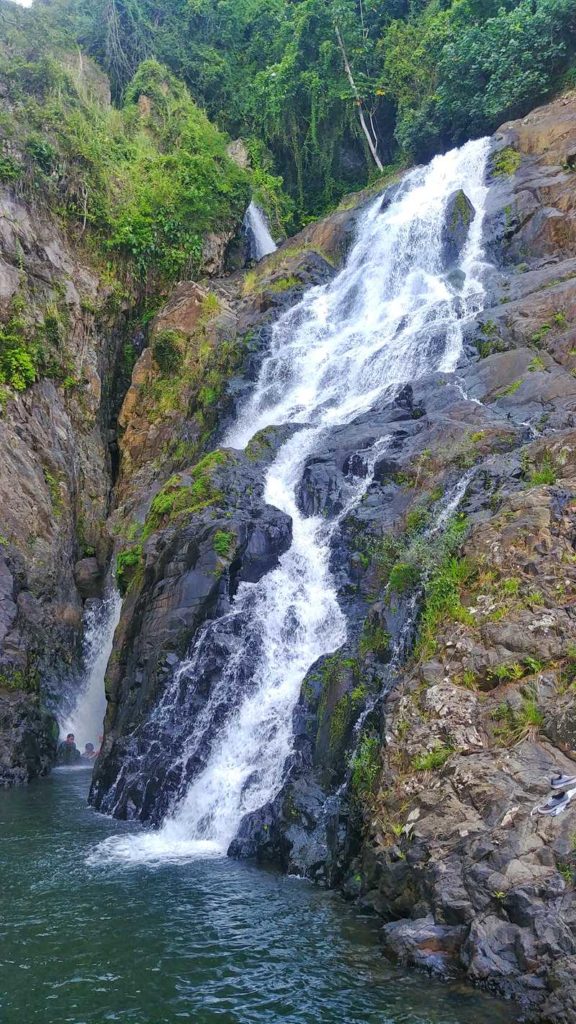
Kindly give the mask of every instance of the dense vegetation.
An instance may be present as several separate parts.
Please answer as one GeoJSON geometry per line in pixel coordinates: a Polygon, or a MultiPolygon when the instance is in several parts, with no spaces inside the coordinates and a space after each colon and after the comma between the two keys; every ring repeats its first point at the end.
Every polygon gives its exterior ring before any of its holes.
{"type": "Polygon", "coordinates": [[[89,76],[81,59],[49,50],[16,33],[4,35],[0,69],[7,91],[1,122],[3,145],[0,179],[31,194],[35,191],[55,211],[78,223],[81,235],[89,228],[93,246],[127,262],[136,276],[166,282],[198,269],[202,259],[202,239],[208,232],[239,221],[251,193],[249,178],[226,154],[227,140],[193,102],[184,84],[154,60],[144,61],[125,90],[121,107],[115,110],[107,103],[105,83],[95,75],[89,76]]]}
{"type": "MultiPolygon", "coordinates": [[[[202,268],[204,239],[212,232],[235,232],[252,192],[265,187],[271,196],[279,191],[277,181],[260,169],[256,175],[243,170],[227,155],[228,140],[192,100],[186,86],[156,60],[145,60],[125,88],[120,106],[111,106],[106,76],[78,52],[72,40],[41,11],[36,17],[12,4],[0,4],[0,184],[9,185],[13,192],[45,208],[83,248],[111,290],[111,301],[152,307],[176,279],[197,275],[202,268]]],[[[73,362],[67,355],[67,309],[57,293],[38,304],[33,281],[27,278],[25,253],[19,257],[20,288],[0,322],[0,384],[22,392],[41,376],[49,376],[70,387],[76,383],[73,362]]]]}
{"type": "MultiPolygon", "coordinates": [[[[576,6],[573,0],[291,0],[37,0],[31,11],[0,0],[0,183],[49,205],[129,298],[160,296],[176,279],[201,272],[205,237],[237,227],[251,193],[270,214],[275,232],[289,231],[335,204],[344,192],[363,185],[388,165],[426,159],[442,149],[493,129],[501,120],[519,115],[576,76],[576,6]],[[252,168],[242,170],[227,156],[228,139],[239,136],[247,143],[252,168]],[[110,106],[107,82],[82,54],[87,52],[108,72],[114,103],[110,106]]],[[[0,333],[0,382],[22,390],[43,373],[71,381],[72,368],[58,355],[58,335],[66,328],[51,309],[42,310],[32,327],[23,313],[21,296],[5,318],[0,333]]]]}
{"type": "Polygon", "coordinates": [[[377,165],[369,150],[370,137],[376,145],[378,162],[425,160],[439,150],[494,129],[502,120],[521,115],[559,86],[572,67],[576,48],[576,6],[572,0],[291,0],[85,0],[43,0],[61,22],[67,18],[81,42],[110,73],[116,98],[122,97],[141,59],[152,55],[172,68],[219,126],[233,135],[246,135],[272,152],[276,167],[297,202],[300,216],[321,212],[353,185],[363,184],[377,165]]]}

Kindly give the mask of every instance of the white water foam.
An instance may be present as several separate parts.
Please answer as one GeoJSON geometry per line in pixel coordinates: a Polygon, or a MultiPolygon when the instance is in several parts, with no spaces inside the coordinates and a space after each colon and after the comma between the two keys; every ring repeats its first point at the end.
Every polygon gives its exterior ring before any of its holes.
{"type": "MultiPolygon", "coordinates": [[[[303,517],[294,495],[306,460],[333,426],[348,423],[403,384],[433,370],[453,371],[461,353],[464,323],[482,307],[482,221],[486,191],[483,181],[489,142],[481,139],[435,159],[429,167],[415,170],[404,179],[396,199],[382,212],[380,198],[370,207],[359,226],[358,239],[343,270],[330,284],[307,292],[302,301],[279,319],[253,395],[224,442],[241,449],[257,431],[272,424],[289,423],[307,425],[283,445],[267,474],[265,500],[292,516],[294,541],[277,568],[255,584],[241,584],[230,616],[248,624],[196,724],[185,757],[194,752],[219,701],[231,696],[234,709],[216,732],[205,766],[158,832],[107,839],[96,851],[92,861],[153,862],[225,853],[244,815],[265,805],[280,790],[286,758],[292,750],[292,715],[306,671],[320,656],[336,650],[346,639],[346,628],[329,568],[329,541],[335,524],[321,517],[303,517]],[[462,188],[477,210],[459,264],[461,285],[452,285],[443,265],[441,238],[448,200],[462,188]],[[239,689],[240,671],[246,672],[246,656],[251,659],[249,688],[239,689]]],[[[351,479],[347,510],[363,496],[371,480],[369,474],[351,479]]],[[[201,661],[208,625],[181,671],[192,672],[201,661]]]]}
{"type": "Polygon", "coordinates": [[[251,201],[244,217],[243,228],[249,242],[251,258],[258,262],[267,255],[275,251],[277,247],[271,235],[266,217],[263,212],[254,201],[251,201]]]}
{"type": "Polygon", "coordinates": [[[60,724],[60,733],[62,737],[74,732],[77,746],[82,750],[87,742],[92,742],[97,750],[99,745],[98,741],[103,731],[103,721],[106,708],[104,681],[107,664],[112,652],[114,633],[120,617],[121,607],[121,597],[117,591],[113,590],[100,602],[95,602],[86,613],[84,628],[84,662],[86,666],[86,674],[75,700],[74,704],[60,724]]]}

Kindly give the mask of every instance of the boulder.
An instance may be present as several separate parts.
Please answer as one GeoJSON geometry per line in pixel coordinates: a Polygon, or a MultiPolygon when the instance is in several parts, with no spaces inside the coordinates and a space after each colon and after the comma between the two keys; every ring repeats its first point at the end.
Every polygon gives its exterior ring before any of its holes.
{"type": "Polygon", "coordinates": [[[444,263],[447,267],[457,262],[468,238],[471,223],[476,216],[476,212],[472,204],[461,188],[450,195],[447,202],[441,236],[444,263]]]}
{"type": "Polygon", "coordinates": [[[56,720],[39,706],[37,697],[16,691],[10,692],[0,690],[0,787],[22,784],[47,773],[55,762],[58,736],[58,728],[56,720]]]}
{"type": "Polygon", "coordinates": [[[83,600],[99,597],[102,593],[103,579],[103,575],[100,565],[95,557],[86,557],[75,563],[74,570],[74,576],[77,588],[83,600]]]}
{"type": "Polygon", "coordinates": [[[459,963],[459,952],[467,930],[461,926],[436,925],[431,916],[411,921],[396,921],[384,925],[382,930],[384,953],[402,964],[424,969],[443,978],[454,976],[461,969],[459,963]]]}

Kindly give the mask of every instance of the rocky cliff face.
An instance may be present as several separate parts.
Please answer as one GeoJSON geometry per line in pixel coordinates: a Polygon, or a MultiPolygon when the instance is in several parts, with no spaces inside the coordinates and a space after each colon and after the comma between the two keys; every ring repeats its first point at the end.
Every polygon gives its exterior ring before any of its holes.
{"type": "MultiPolygon", "coordinates": [[[[43,209],[23,202],[6,188],[0,195],[0,291],[2,320],[14,325],[16,315],[42,337],[42,343],[61,367],[52,379],[43,379],[21,393],[2,388],[0,497],[2,507],[0,549],[0,690],[7,715],[18,713],[19,729],[30,730],[30,746],[38,732],[38,701],[54,709],[56,699],[75,678],[80,668],[83,601],[99,593],[109,549],[104,530],[111,482],[110,461],[106,434],[117,348],[111,319],[97,319],[96,311],[105,309],[110,293],[55,222],[43,209]]],[[[19,780],[47,768],[52,748],[41,743],[35,757],[23,762],[11,755],[12,727],[1,731],[0,749],[6,762],[5,782],[10,780],[10,763],[19,780]]]]}
{"type": "MultiPolygon", "coordinates": [[[[334,540],[333,566],[350,629],[347,647],[314,666],[305,682],[294,720],[295,746],[284,787],[273,804],[245,820],[230,853],[272,862],[337,886],[382,916],[386,949],[392,956],[443,975],[464,972],[474,981],[542,1009],[542,1019],[569,1022],[574,1010],[569,978],[575,947],[573,814],[538,821],[530,816],[553,770],[573,770],[567,751],[575,745],[572,690],[576,672],[576,625],[573,608],[575,546],[576,248],[573,168],[576,164],[576,97],[568,96],[500,130],[492,145],[486,243],[490,261],[488,306],[469,332],[464,360],[455,375],[434,374],[406,388],[384,409],[339,431],[306,465],[299,496],[304,512],[332,514],[341,504],[348,461],[385,431],[393,434],[393,446],[378,462],[364,502],[344,521],[334,540]],[[467,522],[453,522],[447,537],[433,525],[459,501],[467,522]],[[423,545],[435,553],[422,572],[423,545]]],[[[159,819],[203,763],[178,757],[227,656],[225,629],[217,631],[210,663],[182,676],[175,705],[162,702],[175,669],[202,623],[222,620],[239,583],[267,571],[290,542],[290,522],[262,502],[262,476],[282,432],[255,438],[244,456],[222,450],[206,457],[255,375],[271,319],[311,283],[328,279],[349,243],[356,213],[344,210],[289,242],[251,274],[214,283],[211,293],[183,284],[153,324],[152,344],[138,362],[120,420],[123,432],[118,522],[134,517],[127,562],[128,593],[108,681],[109,699],[105,753],[95,770],[94,803],[118,815],[159,819]],[[162,368],[162,343],[175,344],[177,369],[162,368]],[[215,392],[208,416],[202,396],[207,380],[215,392]]],[[[462,247],[473,212],[465,195],[454,195],[445,246],[462,247]]]]}
{"type": "MultiPolygon", "coordinates": [[[[438,492],[450,493],[467,472],[461,509],[468,516],[469,534],[454,558],[442,556],[425,585],[416,652],[387,678],[387,652],[361,642],[311,674],[303,691],[297,722],[300,764],[274,806],[246,822],[234,850],[280,861],[284,866],[335,881],[383,917],[385,947],[391,956],[444,975],[463,970],[471,979],[538,1009],[539,1020],[568,1022],[574,1018],[574,814],[569,810],[557,819],[534,819],[530,811],[549,793],[547,780],[555,770],[573,774],[576,618],[574,614],[576,329],[574,163],[576,143],[576,97],[570,95],[501,130],[494,139],[487,243],[494,265],[489,304],[470,335],[467,357],[455,379],[431,378],[406,391],[396,402],[398,450],[377,473],[364,509],[346,524],[334,562],[343,565],[342,601],[348,604],[353,583],[371,606],[363,634],[381,624],[394,639],[405,621],[416,534],[426,535],[426,523],[438,492]],[[389,696],[374,706],[348,775],[348,801],[325,800],[346,774],[344,754],[364,706],[357,696],[359,679],[368,692],[390,688],[389,696]],[[383,581],[388,580],[387,599],[379,601],[383,581]]],[[[316,509],[335,499],[339,468],[354,446],[346,430],[342,449],[309,467],[303,499],[316,509]]]]}
{"type": "MultiPolygon", "coordinates": [[[[573,812],[542,822],[529,816],[553,769],[572,771],[576,626],[573,612],[576,358],[576,97],[568,96],[501,130],[493,139],[486,244],[491,263],[487,309],[469,331],[464,358],[456,373],[425,376],[372,414],[336,432],[306,465],[298,498],[305,513],[341,509],[350,460],[385,432],[393,434],[391,448],[378,460],[365,498],[333,537],[333,567],[349,627],[346,647],[312,667],[294,716],[295,750],[276,801],[244,821],[230,853],[266,860],[336,886],[382,915],[388,953],[443,975],[455,972],[541,1009],[541,1020],[572,1021],[575,1010],[570,975],[575,955],[573,812]],[[467,518],[436,529],[458,505],[467,518]]],[[[244,454],[217,447],[227,424],[255,377],[273,319],[309,285],[329,280],[350,242],[357,206],[310,226],[251,272],[201,285],[181,284],[155,320],[120,413],[120,471],[110,528],[119,558],[119,578],[126,597],[107,680],[108,708],[104,753],[96,766],[92,799],[102,810],[157,822],[202,766],[202,750],[191,760],[183,756],[192,723],[200,716],[228,654],[225,616],[239,584],[267,573],[290,543],[291,520],[263,501],[263,474],[286,430],[277,427],[255,437],[244,454]],[[173,679],[196,634],[210,623],[213,640],[206,662],[173,679]]],[[[87,378],[79,393],[44,381],[9,406],[1,425],[14,468],[0,478],[11,513],[0,606],[10,680],[71,664],[78,644],[81,603],[107,555],[101,530],[110,480],[101,417],[100,382],[107,377],[101,339],[87,310],[100,286],[61,243],[60,264],[49,272],[67,296],[74,350],[87,378]]],[[[465,194],[454,194],[446,229],[446,250],[461,248],[474,213],[465,194]]],[[[15,287],[17,258],[7,258],[4,289],[15,287]]],[[[20,705],[7,693],[5,715],[20,716],[20,705]]],[[[42,268],[50,267],[54,250],[43,240],[42,268]]]]}
{"type": "MultiPolygon", "coordinates": [[[[138,326],[146,288],[161,287],[139,279],[132,266],[123,267],[90,230],[88,207],[89,172],[68,138],[69,151],[48,117],[47,138],[30,132],[21,90],[0,86],[0,109],[7,126],[0,171],[0,571],[0,743],[1,785],[46,772],[53,760],[57,727],[54,718],[48,730],[46,717],[71,702],[82,672],[82,629],[85,601],[100,597],[113,545],[109,520],[117,460],[116,423],[120,405],[129,384],[133,358],[142,348],[145,333],[138,326]]],[[[187,401],[182,373],[160,383],[161,396],[151,392],[139,414],[142,422],[152,402],[156,404],[144,437],[134,416],[126,436],[118,502],[124,499],[124,481],[131,475],[133,492],[145,487],[153,491],[154,473],[146,464],[162,453],[175,409],[187,401]]],[[[79,54],[60,54],[47,63],[64,77],[61,88],[97,117],[111,114],[109,81],[93,62],[79,54]]],[[[221,232],[204,234],[204,272],[222,271],[226,247],[236,228],[231,218],[221,232]]],[[[210,424],[201,424],[182,441],[199,452],[198,439],[210,424]]],[[[203,354],[198,365],[185,372],[222,371],[203,354]]],[[[164,331],[166,361],[178,354],[178,344],[164,331]]],[[[129,400],[142,400],[135,382],[129,400]]],[[[138,371],[143,382],[148,349],[138,371]]],[[[214,396],[209,388],[204,397],[208,409],[214,396]]],[[[150,104],[139,112],[143,122],[150,112],[150,104]]],[[[39,85],[34,102],[46,99],[39,85]]],[[[224,361],[234,362],[234,353],[227,351],[224,361]]],[[[124,520],[128,522],[133,510],[125,508],[124,520]]]]}
{"type": "Polygon", "coordinates": [[[263,502],[263,479],[277,444],[286,434],[272,431],[256,437],[245,454],[213,448],[255,377],[267,342],[270,321],[307,288],[335,274],[333,263],[344,253],[344,239],[357,213],[337,214],[317,230],[308,229],[248,275],[239,274],[211,283],[210,289],[191,283],[179,286],[151,326],[151,344],[138,360],[119,418],[121,467],[117,490],[118,506],[114,514],[122,582],[128,591],[107,678],[108,706],[104,752],[95,769],[92,798],[97,806],[121,816],[137,816],[157,822],[199,766],[198,760],[173,767],[185,748],[186,741],[228,653],[224,628],[217,638],[201,679],[182,677],[179,696],[173,703],[166,695],[176,666],[184,659],[199,628],[224,616],[241,581],[254,581],[275,565],[290,543],[291,529],[289,518],[263,502]]]}

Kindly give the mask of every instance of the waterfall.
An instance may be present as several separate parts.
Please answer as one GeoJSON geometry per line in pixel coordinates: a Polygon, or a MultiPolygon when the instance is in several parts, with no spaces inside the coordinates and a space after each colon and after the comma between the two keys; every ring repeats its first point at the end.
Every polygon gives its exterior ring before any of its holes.
{"type": "Polygon", "coordinates": [[[249,258],[258,262],[265,256],[275,251],[277,247],[270,233],[267,220],[264,213],[252,200],[245,213],[243,224],[243,230],[247,240],[249,258]]]}
{"type": "Polygon", "coordinates": [[[103,721],[106,708],[104,681],[107,664],[112,651],[114,633],[120,617],[121,601],[119,593],[114,589],[101,601],[92,602],[85,613],[84,626],[84,663],[86,667],[83,683],[74,698],[74,703],[59,726],[62,737],[71,732],[75,734],[77,747],[83,749],[86,742],[92,742],[97,749],[99,745],[98,741],[103,731],[103,721]]]}
{"type": "MultiPolygon", "coordinates": [[[[183,679],[201,676],[215,630],[226,632],[228,654],[226,667],[192,726],[181,761],[188,762],[202,744],[210,749],[201,769],[158,832],[107,839],[95,856],[130,861],[154,860],[225,853],[244,815],[271,801],[281,787],[285,762],[292,749],[292,715],[306,671],[321,656],[337,649],[346,640],[346,625],[329,567],[330,541],[336,522],[320,516],[305,517],[298,508],[295,494],[307,459],[335,429],[395,395],[401,385],[431,371],[453,371],[461,354],[465,322],[482,308],[482,223],[486,192],[484,177],[489,141],[480,139],[435,159],[428,167],[416,169],[405,177],[393,201],[383,209],[381,197],[370,206],[359,224],[357,240],[342,271],[329,284],[309,290],[300,303],[278,319],[254,392],[226,437],[225,445],[242,449],[257,430],[273,424],[291,423],[303,426],[280,449],[266,476],[265,500],[292,516],[293,543],[276,568],[255,584],[242,583],[227,617],[204,625],[156,713],[166,715],[183,679]],[[449,202],[461,188],[477,210],[454,275],[446,259],[443,235],[449,202]]],[[[348,475],[347,512],[367,492],[374,452],[359,453],[364,466],[361,476],[348,475]]],[[[385,436],[375,444],[385,447],[385,436]]]]}

